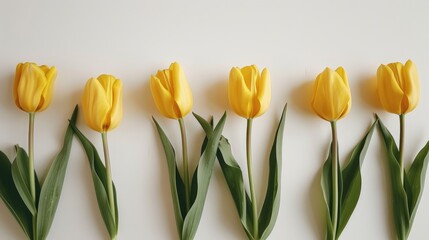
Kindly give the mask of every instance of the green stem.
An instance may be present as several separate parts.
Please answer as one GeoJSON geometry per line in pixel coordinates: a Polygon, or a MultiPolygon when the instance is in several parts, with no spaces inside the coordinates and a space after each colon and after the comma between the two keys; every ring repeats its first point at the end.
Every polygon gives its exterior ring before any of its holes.
{"type": "Polygon", "coordinates": [[[400,172],[400,176],[402,184],[404,183],[404,163],[403,159],[404,151],[403,152],[404,147],[405,129],[405,114],[401,114],[399,115],[400,123],[400,137],[399,152],[399,156],[400,172]]]}
{"type": "Polygon", "coordinates": [[[110,157],[109,153],[107,136],[107,132],[101,132],[102,138],[104,154],[106,169],[107,185],[108,201],[109,199],[110,210],[112,214],[114,221],[116,221],[115,201],[114,197],[113,186],[111,171],[110,157]]]}
{"type": "MultiPolygon", "coordinates": [[[[33,202],[36,206],[36,196],[35,183],[34,162],[34,126],[35,114],[36,113],[33,112],[29,113],[29,127],[28,140],[29,162],[29,172],[30,190],[32,197],[33,202]]],[[[33,226],[33,239],[37,238],[36,228],[37,230],[37,212],[32,216],[33,226]]],[[[37,205],[36,208],[37,210],[37,205]]]]}
{"type": "Polygon", "coordinates": [[[332,135],[332,144],[331,148],[332,158],[332,172],[333,196],[332,213],[331,217],[333,226],[333,240],[337,239],[338,215],[338,210],[339,206],[338,205],[339,200],[338,179],[339,166],[338,161],[338,145],[337,134],[336,121],[332,121],[331,123],[332,135]]]}
{"type": "Polygon", "coordinates": [[[187,140],[185,128],[185,124],[183,118],[178,119],[180,127],[182,144],[183,164],[184,181],[185,189],[185,201],[187,212],[190,208],[190,182],[189,178],[188,161],[187,140]]]}
{"type": "Polygon", "coordinates": [[[247,126],[246,143],[247,165],[249,182],[250,188],[252,205],[253,221],[253,239],[255,240],[259,239],[258,228],[258,219],[257,202],[255,194],[253,178],[252,169],[252,165],[251,144],[251,140],[252,124],[253,120],[254,119],[251,118],[247,119],[247,126]]]}

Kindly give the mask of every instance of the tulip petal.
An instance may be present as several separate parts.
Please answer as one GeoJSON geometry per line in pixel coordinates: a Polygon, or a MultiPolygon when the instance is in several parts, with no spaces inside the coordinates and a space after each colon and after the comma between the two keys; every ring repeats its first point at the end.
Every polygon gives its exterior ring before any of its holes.
{"type": "Polygon", "coordinates": [[[270,104],[271,98],[271,85],[270,74],[267,68],[264,68],[260,78],[258,82],[257,80],[256,87],[257,97],[256,97],[258,104],[253,107],[253,117],[257,117],[265,113],[270,104]]]}
{"type": "Polygon", "coordinates": [[[180,118],[184,117],[186,115],[191,111],[193,103],[192,91],[191,90],[189,84],[182,68],[179,63],[175,62],[170,65],[171,82],[173,89],[173,95],[175,103],[173,106],[176,115],[180,118]]]}
{"type": "Polygon", "coordinates": [[[122,95],[122,82],[118,79],[114,81],[112,88],[112,95],[113,103],[109,112],[109,115],[110,123],[107,130],[111,130],[117,127],[121,121],[123,116],[122,95]]]}
{"type": "Polygon", "coordinates": [[[105,132],[104,124],[110,108],[109,102],[108,102],[105,90],[102,84],[95,78],[91,78],[87,83],[85,87],[82,102],[85,119],[89,127],[96,131],[101,132],[105,132]]]}
{"type": "Polygon", "coordinates": [[[23,63],[19,63],[16,68],[15,79],[13,86],[13,91],[14,99],[16,106],[20,107],[19,100],[18,88],[21,78],[22,70],[24,65],[23,63]]]}
{"type": "Polygon", "coordinates": [[[43,91],[47,84],[47,80],[43,71],[37,65],[33,64],[25,64],[22,68],[20,79],[19,83],[17,87],[17,91],[19,107],[23,110],[27,112],[35,112],[40,103],[43,91]]]}
{"type": "Polygon", "coordinates": [[[392,113],[401,114],[402,110],[402,101],[404,93],[396,79],[395,74],[392,69],[392,68],[385,65],[380,65],[377,71],[377,89],[379,96],[380,101],[384,109],[392,113]]]}
{"type": "MultiPolygon", "coordinates": [[[[239,115],[245,118],[250,118],[252,111],[252,97],[251,90],[247,84],[242,73],[238,68],[235,67],[231,69],[230,74],[228,89],[228,95],[230,104],[233,110],[239,115]]],[[[247,75],[247,73],[249,72],[245,71],[247,75]]],[[[250,68],[245,68],[248,69],[250,68]]]]}
{"type": "Polygon", "coordinates": [[[178,117],[172,110],[174,103],[174,99],[170,92],[165,88],[160,79],[155,76],[151,76],[150,84],[151,92],[154,99],[154,101],[159,111],[165,116],[169,118],[177,119],[178,117]]]}
{"type": "Polygon", "coordinates": [[[37,111],[42,111],[46,109],[50,104],[52,100],[53,96],[53,92],[54,84],[57,74],[56,68],[54,67],[49,68],[45,73],[47,81],[47,84],[44,90],[43,90],[41,102],[39,104],[37,111]]]}
{"type": "Polygon", "coordinates": [[[420,99],[420,87],[419,78],[416,66],[415,65],[411,60],[408,60],[405,65],[403,69],[403,74],[402,76],[404,80],[404,85],[403,90],[405,95],[405,99],[402,103],[402,111],[403,113],[407,113],[415,109],[420,99]]]}

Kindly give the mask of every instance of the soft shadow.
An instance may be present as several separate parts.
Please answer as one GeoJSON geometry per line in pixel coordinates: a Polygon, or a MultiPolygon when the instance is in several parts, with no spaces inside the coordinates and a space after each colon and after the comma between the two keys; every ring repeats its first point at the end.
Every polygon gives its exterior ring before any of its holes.
{"type": "Polygon", "coordinates": [[[359,93],[360,97],[367,106],[374,108],[377,110],[381,110],[382,108],[381,104],[378,97],[376,76],[365,76],[367,77],[363,77],[363,80],[359,82],[359,93]]]}
{"type": "Polygon", "coordinates": [[[229,106],[228,97],[228,83],[229,82],[224,79],[219,79],[216,81],[214,81],[214,83],[206,88],[205,92],[207,101],[205,102],[205,106],[203,109],[207,109],[209,112],[209,114],[213,114],[217,115],[216,113],[222,114],[229,106]]]}
{"type": "Polygon", "coordinates": [[[314,114],[311,107],[312,92],[313,86],[313,81],[307,80],[302,83],[292,90],[290,95],[291,97],[289,102],[291,103],[290,106],[296,106],[296,109],[301,113],[307,115],[311,115],[313,116],[314,114]]]}
{"type": "Polygon", "coordinates": [[[326,221],[325,223],[326,216],[326,212],[324,203],[323,194],[321,187],[320,181],[321,177],[321,171],[318,171],[313,180],[309,190],[309,195],[307,205],[308,203],[307,212],[308,218],[314,228],[315,231],[320,238],[319,239],[323,240],[325,235],[325,229],[326,221]]]}
{"type": "Polygon", "coordinates": [[[129,104],[130,112],[132,108],[132,111],[138,110],[135,112],[142,112],[145,117],[151,119],[151,118],[154,114],[158,112],[150,90],[150,82],[145,80],[144,85],[140,86],[142,87],[137,87],[128,91],[130,91],[129,95],[127,95],[127,99],[129,100],[129,104]]]}

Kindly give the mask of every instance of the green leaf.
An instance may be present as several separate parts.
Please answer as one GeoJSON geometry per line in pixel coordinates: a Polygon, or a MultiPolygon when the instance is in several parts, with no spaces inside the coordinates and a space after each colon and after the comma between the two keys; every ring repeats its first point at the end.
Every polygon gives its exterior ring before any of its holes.
{"type": "Polygon", "coordinates": [[[372,125],[361,141],[356,145],[352,152],[350,156],[346,167],[342,171],[342,177],[343,181],[342,188],[342,193],[340,201],[340,211],[338,227],[336,236],[339,237],[347,224],[357,204],[360,195],[361,189],[361,167],[364,159],[375,127],[377,122],[377,119],[372,125]]]}
{"type": "MultiPolygon", "coordinates": [[[[209,183],[211,178],[214,163],[216,158],[216,154],[219,144],[226,118],[226,113],[224,113],[222,117],[212,133],[207,137],[208,139],[206,147],[200,158],[198,165],[197,172],[196,180],[197,184],[197,191],[195,199],[189,211],[184,220],[183,225],[182,238],[180,239],[186,240],[190,240],[194,238],[196,232],[201,218],[202,212],[207,194],[208,188],[209,183]]],[[[202,125],[203,129],[205,127],[202,125]]]]}
{"type": "Polygon", "coordinates": [[[426,173],[428,165],[429,157],[429,143],[428,141],[424,147],[423,147],[414,160],[408,172],[405,176],[408,181],[409,185],[405,185],[405,190],[407,191],[408,195],[408,199],[409,211],[411,215],[410,218],[409,231],[410,231],[417,209],[422,193],[424,186],[426,173]],[[409,186],[408,189],[406,186],[409,186]]]}
{"type": "Polygon", "coordinates": [[[108,198],[107,187],[107,182],[106,169],[100,158],[98,153],[95,147],[79,130],[74,124],[70,124],[74,132],[82,144],[84,148],[87,155],[91,170],[93,182],[100,212],[102,216],[103,220],[111,238],[116,237],[118,229],[118,212],[117,203],[116,188],[113,182],[113,188],[115,207],[114,205],[115,213],[114,217],[111,210],[108,198]]]}
{"type": "Polygon", "coordinates": [[[185,196],[184,185],[183,181],[181,177],[177,168],[175,157],[175,152],[173,147],[171,143],[163,130],[157,121],[153,118],[155,124],[163,146],[166,157],[168,169],[169,178],[170,182],[170,189],[172,196],[173,206],[175,215],[176,225],[180,237],[182,235],[183,219],[186,214],[185,196]]]}
{"type": "Polygon", "coordinates": [[[282,148],[284,128],[286,115],[287,105],[285,105],[276,132],[271,151],[269,159],[269,169],[268,184],[265,199],[261,211],[259,218],[259,232],[261,240],[267,239],[271,232],[275,224],[278,214],[280,203],[281,178],[282,160],[282,148]]]}
{"type": "Polygon", "coordinates": [[[408,235],[410,227],[410,215],[406,191],[404,189],[401,179],[401,169],[398,161],[399,157],[399,152],[396,144],[391,134],[381,121],[377,115],[378,123],[378,127],[383,137],[385,147],[387,155],[388,164],[390,173],[392,191],[393,211],[395,226],[395,228],[398,239],[406,239],[408,235]]]}
{"type": "Polygon", "coordinates": [[[232,153],[230,144],[226,138],[222,137],[219,145],[219,149],[217,155],[218,160],[222,170],[224,176],[234,201],[242,225],[245,232],[249,239],[254,239],[253,235],[253,225],[252,220],[253,218],[252,203],[248,194],[246,190],[245,190],[242,171],[239,166],[232,153]]]}
{"type": "Polygon", "coordinates": [[[37,218],[37,231],[38,239],[46,239],[53,221],[60,197],[71,149],[73,136],[73,131],[70,125],[75,125],[78,112],[77,105],[75,108],[66,132],[63,147],[52,163],[42,187],[40,194],[37,218]]]}
{"type": "Polygon", "coordinates": [[[21,198],[21,197],[15,187],[12,176],[11,171],[11,164],[9,160],[5,154],[0,151],[0,197],[4,202],[17,221],[20,225],[27,237],[30,239],[32,238],[32,215],[21,198]]]}
{"type": "MultiPolygon", "coordinates": [[[[324,164],[322,170],[321,185],[324,198],[325,202],[326,212],[326,222],[327,226],[326,239],[333,239],[334,233],[333,224],[331,216],[331,212],[333,203],[333,192],[332,185],[333,187],[332,178],[332,151],[329,151],[327,159],[324,164]]],[[[331,143],[331,147],[333,143],[331,143]]],[[[332,149],[332,147],[329,148],[332,149]]]]}
{"type": "Polygon", "coordinates": [[[12,176],[15,186],[23,201],[32,215],[35,215],[37,212],[36,206],[38,202],[38,198],[40,193],[40,185],[37,176],[36,172],[34,172],[35,178],[36,198],[36,202],[34,202],[32,197],[30,188],[29,169],[29,160],[27,155],[24,149],[17,145],[15,145],[16,154],[17,154],[15,159],[12,164],[12,176]]]}

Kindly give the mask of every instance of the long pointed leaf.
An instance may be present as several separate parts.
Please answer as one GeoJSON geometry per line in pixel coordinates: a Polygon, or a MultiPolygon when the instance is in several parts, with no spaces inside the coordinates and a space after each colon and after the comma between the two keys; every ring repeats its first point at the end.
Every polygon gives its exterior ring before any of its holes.
{"type": "Polygon", "coordinates": [[[175,215],[176,225],[178,232],[179,236],[182,236],[183,218],[186,214],[186,209],[185,204],[181,202],[181,199],[185,199],[184,186],[183,180],[182,180],[177,168],[174,149],[171,143],[163,130],[157,121],[153,117],[153,120],[156,126],[161,142],[163,146],[166,157],[168,169],[169,178],[170,182],[170,189],[172,196],[173,206],[175,215]]]}
{"type": "Polygon", "coordinates": [[[197,194],[195,200],[190,209],[184,220],[183,225],[182,239],[187,240],[193,239],[197,230],[201,217],[207,193],[209,184],[211,177],[214,163],[216,158],[216,154],[219,144],[220,137],[221,137],[226,118],[226,112],[224,114],[215,128],[212,135],[208,136],[207,146],[200,158],[197,170],[197,194]]]}
{"type": "Polygon", "coordinates": [[[254,239],[253,234],[253,225],[252,220],[253,218],[252,203],[248,194],[245,189],[244,184],[242,171],[235,159],[232,153],[230,144],[226,138],[222,137],[219,145],[219,149],[217,155],[218,160],[220,165],[227,184],[234,201],[241,223],[245,232],[249,239],[254,239]]]}
{"type": "Polygon", "coordinates": [[[401,179],[401,170],[400,166],[398,162],[399,156],[399,152],[393,137],[386,127],[384,125],[381,120],[377,116],[378,122],[378,126],[383,138],[386,151],[390,175],[392,191],[393,210],[394,216],[395,228],[398,239],[406,239],[408,235],[410,227],[410,215],[408,207],[407,195],[404,189],[401,179]]]}
{"type": "Polygon", "coordinates": [[[93,182],[100,212],[102,216],[103,220],[111,238],[116,237],[117,233],[118,223],[117,199],[115,185],[113,183],[113,189],[115,204],[114,208],[115,210],[115,218],[111,211],[110,204],[108,199],[107,188],[107,182],[106,169],[100,158],[98,153],[95,147],[79,130],[75,125],[71,124],[74,132],[82,144],[87,155],[91,170],[93,182]]]}
{"type": "Polygon", "coordinates": [[[259,232],[261,240],[267,239],[271,232],[275,224],[278,214],[280,203],[281,176],[282,164],[282,149],[284,128],[286,115],[287,105],[285,105],[276,132],[271,151],[269,161],[269,169],[268,184],[265,199],[261,211],[259,218],[259,232]]]}
{"type": "Polygon", "coordinates": [[[37,234],[39,240],[46,239],[53,221],[60,197],[71,149],[73,136],[73,131],[70,124],[74,125],[76,122],[78,111],[77,105],[74,110],[68,127],[65,135],[63,147],[52,163],[42,187],[40,194],[37,218],[37,234]]]}
{"type": "Polygon", "coordinates": [[[364,159],[377,121],[375,121],[371,126],[368,131],[360,142],[356,146],[353,150],[350,156],[346,167],[342,170],[343,188],[341,198],[339,222],[338,224],[337,235],[339,237],[344,229],[354,210],[357,204],[360,195],[361,189],[361,167],[364,159]]]}
{"type": "MultiPolygon", "coordinates": [[[[333,239],[333,234],[334,236],[333,229],[333,225],[331,215],[332,207],[333,203],[332,196],[333,192],[332,175],[332,153],[331,151],[327,152],[329,153],[327,158],[323,166],[322,171],[321,184],[326,210],[326,222],[327,226],[326,239],[333,239]]],[[[332,149],[332,147],[329,148],[332,149]]],[[[333,144],[332,142],[331,145],[333,144]]]]}
{"type": "Polygon", "coordinates": [[[426,144],[417,155],[412,164],[408,172],[407,177],[409,183],[410,189],[405,189],[410,192],[408,200],[410,216],[410,230],[412,225],[417,209],[422,193],[424,186],[426,173],[428,165],[429,157],[429,141],[426,144]]]}
{"type": "Polygon", "coordinates": [[[33,216],[37,213],[36,206],[38,202],[38,197],[40,193],[40,185],[37,176],[36,172],[34,172],[35,177],[36,193],[36,202],[34,202],[32,197],[30,188],[29,169],[29,161],[28,156],[24,149],[17,145],[15,146],[16,152],[16,157],[12,164],[12,175],[15,186],[19,193],[23,201],[33,216]]]}
{"type": "Polygon", "coordinates": [[[11,171],[11,164],[9,160],[5,154],[0,151],[0,196],[21,227],[28,238],[30,239],[32,235],[32,215],[21,198],[21,197],[15,187],[12,176],[11,171]]]}

